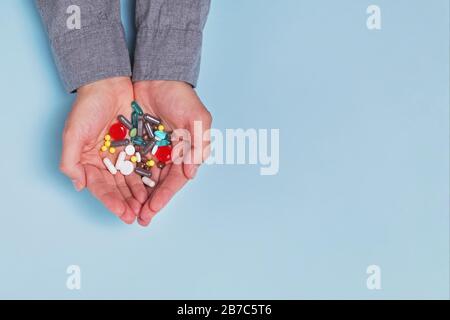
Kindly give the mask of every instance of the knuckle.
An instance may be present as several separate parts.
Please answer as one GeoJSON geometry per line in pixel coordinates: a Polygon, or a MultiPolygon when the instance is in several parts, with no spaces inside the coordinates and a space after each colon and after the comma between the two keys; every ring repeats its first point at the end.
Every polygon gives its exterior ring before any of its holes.
{"type": "Polygon", "coordinates": [[[208,126],[210,126],[212,122],[213,118],[212,119],[212,114],[207,110],[205,110],[203,115],[202,117],[203,121],[205,121],[208,126]]]}
{"type": "Polygon", "coordinates": [[[59,165],[59,169],[63,174],[68,175],[70,171],[70,169],[66,164],[61,162],[59,165]]]}

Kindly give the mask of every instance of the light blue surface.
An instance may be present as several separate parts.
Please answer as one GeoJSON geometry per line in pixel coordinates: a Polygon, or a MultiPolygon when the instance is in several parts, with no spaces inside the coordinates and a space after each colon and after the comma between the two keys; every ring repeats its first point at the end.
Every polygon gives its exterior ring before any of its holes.
{"type": "MultiPolygon", "coordinates": [[[[213,1],[205,36],[199,93],[213,113],[215,128],[280,128],[281,143],[280,173],[275,176],[260,176],[258,166],[208,166],[202,168],[196,180],[188,185],[154,221],[150,228],[124,226],[105,210],[88,192],[76,193],[71,184],[58,170],[62,129],[73,98],[65,93],[59,81],[39,18],[30,0],[0,0],[0,36],[2,40],[0,84],[2,100],[1,214],[0,233],[0,298],[323,298],[449,298],[449,5],[447,0],[420,1],[356,0],[213,1]],[[366,27],[366,9],[369,4],[378,4],[382,11],[382,31],[369,31],[366,27]],[[66,267],[72,264],[80,265],[82,272],[82,291],[71,291],[66,288],[66,267]],[[382,290],[372,292],[366,288],[366,266],[378,264],[382,271],[382,290]]],[[[132,32],[132,1],[124,1],[124,14],[128,32],[132,32]]]]}

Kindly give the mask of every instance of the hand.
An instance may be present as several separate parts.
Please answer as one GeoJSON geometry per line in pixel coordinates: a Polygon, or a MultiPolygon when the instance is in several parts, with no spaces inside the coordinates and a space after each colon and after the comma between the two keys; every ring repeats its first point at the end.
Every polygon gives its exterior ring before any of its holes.
{"type": "Polygon", "coordinates": [[[105,167],[102,161],[103,157],[107,156],[115,163],[116,154],[112,155],[108,152],[100,153],[100,148],[104,142],[104,137],[107,133],[111,124],[115,122],[118,115],[123,114],[128,117],[131,112],[130,105],[133,98],[133,88],[130,79],[125,77],[117,77],[99,81],[83,86],[78,90],[77,97],[66,123],[63,135],[63,149],[60,170],[69,177],[78,191],[86,188],[111,211],[126,223],[130,224],[134,222],[148,196],[147,191],[139,177],[135,174],[125,177],[120,174],[112,175],[105,167]]]}
{"type": "Polygon", "coordinates": [[[146,112],[152,114],[161,119],[166,127],[166,131],[178,129],[183,129],[188,130],[192,138],[191,143],[192,147],[189,154],[184,156],[192,161],[181,164],[168,164],[163,170],[153,169],[153,178],[157,183],[156,187],[149,192],[149,200],[143,205],[138,218],[138,222],[144,226],[148,225],[155,214],[159,211],[168,203],[175,193],[183,187],[188,180],[194,178],[199,165],[208,156],[209,148],[209,130],[211,127],[212,117],[200,100],[192,87],[188,83],[177,81],[164,81],[139,81],[134,84],[134,92],[136,100],[146,112]],[[201,131],[195,133],[203,135],[206,130],[206,134],[201,142],[197,142],[194,138],[194,121],[201,123],[201,131]],[[193,161],[194,155],[200,155],[199,161],[193,161]]]}

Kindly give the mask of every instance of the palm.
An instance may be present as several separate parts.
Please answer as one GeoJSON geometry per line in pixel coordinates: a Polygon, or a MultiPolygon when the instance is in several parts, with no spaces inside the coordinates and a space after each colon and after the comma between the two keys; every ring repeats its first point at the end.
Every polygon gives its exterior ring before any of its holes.
{"type": "Polygon", "coordinates": [[[130,106],[133,96],[130,82],[119,95],[109,92],[99,92],[79,96],[68,119],[64,136],[64,146],[77,142],[82,142],[79,152],[77,165],[80,170],[84,171],[86,187],[111,211],[121,218],[125,223],[132,223],[135,219],[147,197],[147,192],[139,178],[135,174],[125,177],[120,174],[112,175],[106,170],[102,160],[105,156],[111,159],[114,163],[117,155],[99,151],[104,142],[104,138],[110,126],[115,122],[118,115],[122,114],[126,115],[130,113],[130,106]]]}
{"type": "MultiPolygon", "coordinates": [[[[134,84],[134,90],[135,98],[144,109],[147,112],[156,116],[161,119],[168,131],[179,129],[186,129],[192,133],[193,125],[193,121],[203,121],[206,127],[209,127],[211,122],[210,115],[201,103],[197,96],[190,86],[184,83],[176,82],[164,81],[162,86],[154,86],[153,81],[145,81],[134,84]]],[[[157,183],[157,187],[149,191],[149,199],[146,205],[143,206],[138,220],[141,225],[148,225],[153,217],[162,207],[166,205],[176,192],[184,186],[190,177],[191,179],[196,173],[190,173],[192,165],[180,164],[171,163],[166,166],[162,169],[152,168],[153,178],[157,183]]]]}

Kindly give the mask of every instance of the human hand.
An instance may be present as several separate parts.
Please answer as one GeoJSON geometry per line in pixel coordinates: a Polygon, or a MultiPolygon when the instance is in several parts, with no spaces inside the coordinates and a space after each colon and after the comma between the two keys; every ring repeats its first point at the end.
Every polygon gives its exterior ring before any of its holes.
{"type": "Polygon", "coordinates": [[[209,130],[211,126],[212,119],[211,115],[202,103],[193,88],[185,82],[175,81],[151,80],[153,81],[139,81],[134,84],[134,91],[135,99],[145,111],[161,119],[166,127],[166,131],[178,129],[185,129],[190,133],[191,141],[191,148],[185,158],[189,160],[183,163],[170,163],[161,170],[157,168],[152,168],[153,174],[152,178],[158,183],[154,189],[149,191],[149,198],[142,207],[137,221],[143,226],[147,226],[156,213],[162,209],[170,200],[176,192],[180,190],[188,180],[194,178],[199,165],[205,160],[209,153],[209,130]],[[195,133],[203,136],[199,139],[194,139],[194,122],[201,124],[200,131],[195,133]],[[202,134],[207,131],[205,135],[202,134]]]}
{"type": "Polygon", "coordinates": [[[63,135],[63,148],[60,166],[61,171],[71,179],[75,187],[79,191],[85,187],[112,212],[126,223],[130,224],[134,222],[148,196],[147,191],[139,177],[135,174],[125,177],[120,174],[112,175],[105,167],[102,161],[102,156],[107,156],[115,163],[116,154],[105,153],[101,155],[99,151],[104,142],[104,138],[113,122],[117,122],[116,118],[120,114],[128,115],[130,111],[130,104],[133,99],[133,87],[130,79],[125,77],[115,77],[85,85],[78,90],[77,97],[66,123],[63,135]]]}

